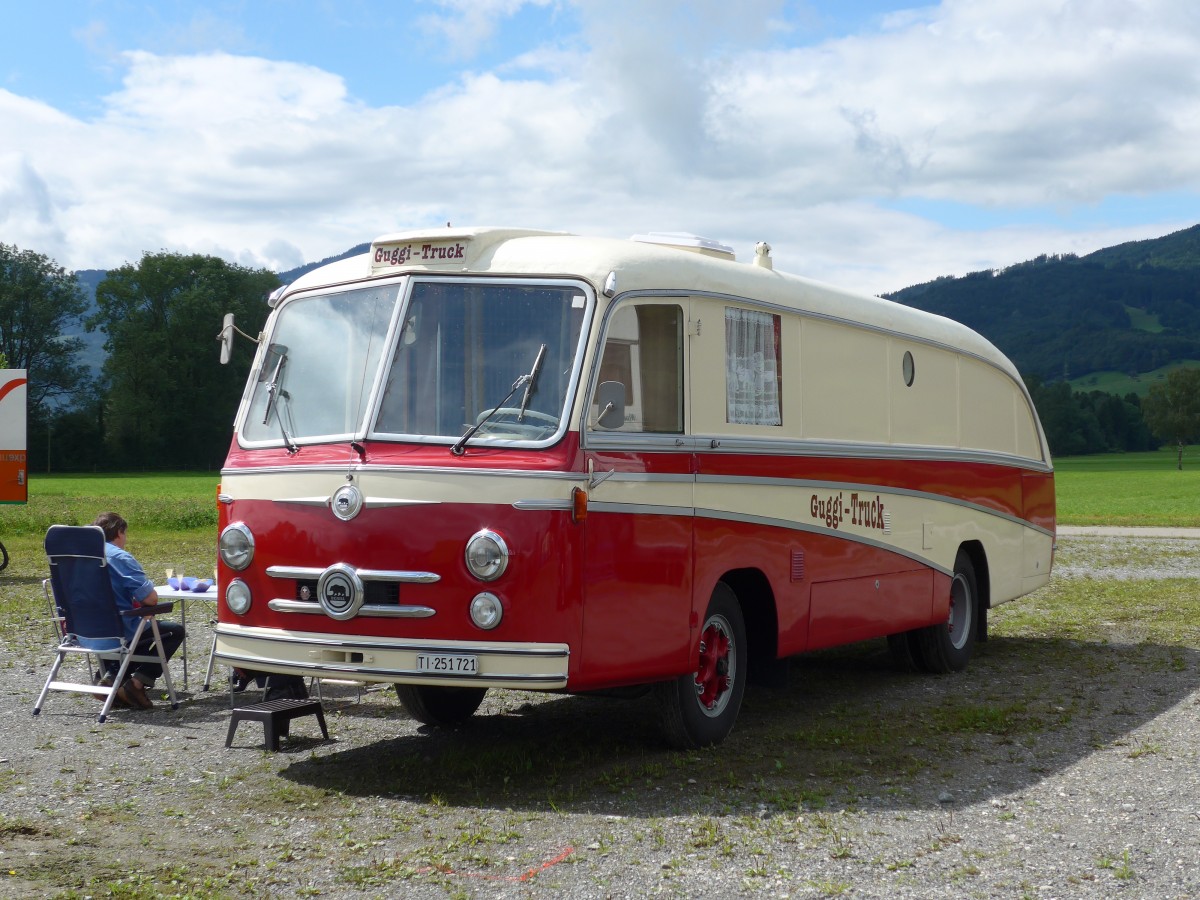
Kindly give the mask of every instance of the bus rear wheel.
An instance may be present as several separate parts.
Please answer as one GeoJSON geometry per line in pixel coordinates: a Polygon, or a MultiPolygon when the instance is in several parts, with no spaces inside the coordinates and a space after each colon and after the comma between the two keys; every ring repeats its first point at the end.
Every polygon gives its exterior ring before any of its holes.
{"type": "Polygon", "coordinates": [[[470,718],[480,706],[486,693],[486,688],[476,688],[397,684],[395,690],[402,706],[411,717],[424,724],[442,727],[450,727],[460,724],[470,718]]]}
{"type": "Polygon", "coordinates": [[[726,738],[735,723],[744,695],[747,668],[745,623],[737,596],[728,585],[719,582],[713,593],[705,618],[700,640],[699,665],[697,671],[655,686],[664,735],[671,746],[680,749],[691,749],[718,744],[726,738]]]}
{"type": "Polygon", "coordinates": [[[917,630],[916,641],[921,663],[926,670],[935,673],[944,673],[963,670],[971,658],[979,627],[978,592],[974,567],[968,554],[961,549],[957,555],[950,591],[949,617],[945,623],[917,630]]]}

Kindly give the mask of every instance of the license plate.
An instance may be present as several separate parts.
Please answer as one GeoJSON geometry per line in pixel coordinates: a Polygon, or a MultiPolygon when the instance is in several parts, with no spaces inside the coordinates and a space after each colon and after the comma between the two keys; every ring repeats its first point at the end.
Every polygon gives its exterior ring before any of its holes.
{"type": "Polygon", "coordinates": [[[417,671],[451,674],[477,674],[477,657],[472,655],[440,654],[417,654],[417,671]]]}

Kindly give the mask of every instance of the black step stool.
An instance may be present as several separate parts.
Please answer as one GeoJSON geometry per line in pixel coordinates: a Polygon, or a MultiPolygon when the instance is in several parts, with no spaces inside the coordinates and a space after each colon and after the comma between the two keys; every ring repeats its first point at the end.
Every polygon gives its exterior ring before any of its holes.
{"type": "Polygon", "coordinates": [[[278,751],[280,737],[288,737],[291,720],[302,716],[315,715],[324,738],[328,741],[329,737],[321,702],[313,699],[280,699],[265,701],[233,709],[225,746],[230,748],[238,724],[244,720],[264,722],[265,736],[265,750],[278,751]]]}

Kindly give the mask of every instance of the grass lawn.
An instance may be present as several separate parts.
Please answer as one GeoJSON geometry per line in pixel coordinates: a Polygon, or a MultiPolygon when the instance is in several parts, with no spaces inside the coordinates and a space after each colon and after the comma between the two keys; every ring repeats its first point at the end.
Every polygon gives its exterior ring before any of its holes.
{"type": "Polygon", "coordinates": [[[41,538],[52,524],[90,524],[98,513],[112,510],[122,515],[136,532],[184,532],[200,529],[215,533],[217,521],[216,489],[220,479],[217,473],[119,473],[95,475],[31,475],[28,504],[0,507],[0,534],[6,542],[11,535],[35,535],[41,538]]]}
{"type": "Polygon", "coordinates": [[[1147,453],[1105,454],[1054,459],[1059,523],[1070,525],[1165,526],[1200,527],[1200,446],[1190,446],[1185,450],[1183,471],[1177,470],[1177,454],[1173,447],[1147,453]]]}

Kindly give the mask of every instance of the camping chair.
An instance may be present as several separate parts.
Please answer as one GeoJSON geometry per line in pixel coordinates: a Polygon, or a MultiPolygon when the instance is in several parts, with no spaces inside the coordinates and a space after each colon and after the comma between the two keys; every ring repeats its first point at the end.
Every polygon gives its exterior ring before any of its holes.
{"type": "Polygon", "coordinates": [[[50,580],[57,616],[62,621],[54,665],[33,709],[34,716],[39,714],[50,690],[88,693],[105,699],[97,721],[105,722],[131,662],[158,662],[162,668],[173,710],[179,707],[155,617],[173,610],[173,603],[164,603],[127,610],[118,609],[106,564],[104,531],[97,526],[72,526],[54,525],[48,530],[44,544],[51,572],[50,580]],[[88,683],[56,680],[67,654],[81,654],[87,657],[88,683]],[[119,660],[119,668],[111,687],[92,681],[91,656],[103,660],[119,660]],[[156,655],[138,655],[133,652],[148,625],[154,635],[156,655]],[[124,619],[138,618],[136,631],[132,641],[125,638],[124,619]]]}

